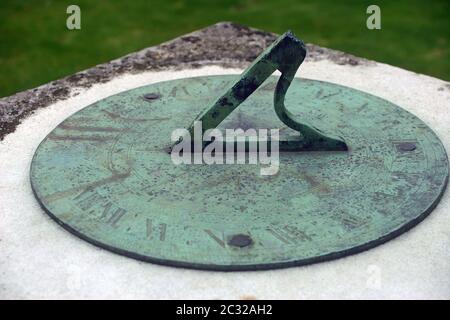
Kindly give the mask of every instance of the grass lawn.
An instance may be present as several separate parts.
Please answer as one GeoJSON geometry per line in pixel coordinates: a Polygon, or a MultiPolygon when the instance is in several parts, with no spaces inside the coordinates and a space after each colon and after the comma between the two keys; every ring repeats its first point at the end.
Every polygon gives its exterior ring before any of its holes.
{"type": "Polygon", "coordinates": [[[0,0],[0,97],[42,84],[155,44],[220,21],[231,21],[274,32],[281,33],[289,29],[305,41],[336,49],[422,73],[427,74],[450,81],[450,0],[444,0],[346,1],[328,0],[279,0],[273,1],[251,0],[242,1],[232,0],[129,0],[125,1],[61,0],[0,0]],[[378,4],[381,9],[382,30],[368,30],[366,26],[366,7],[371,4],[378,4]],[[81,30],[69,31],[66,27],[66,7],[72,3],[81,7],[81,30]]]}

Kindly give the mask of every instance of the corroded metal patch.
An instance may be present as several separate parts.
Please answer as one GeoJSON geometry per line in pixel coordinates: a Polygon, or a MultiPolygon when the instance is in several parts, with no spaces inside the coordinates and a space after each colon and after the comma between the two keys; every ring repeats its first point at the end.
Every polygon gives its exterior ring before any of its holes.
{"type": "MultiPolygon", "coordinates": [[[[176,266],[221,270],[255,270],[306,264],[336,258],[364,250],[384,242],[404,232],[426,217],[437,204],[445,188],[448,176],[448,160],[443,146],[435,134],[418,118],[392,103],[360,91],[329,83],[295,78],[286,96],[286,105],[293,114],[322,130],[332,132],[342,137],[349,147],[349,152],[288,152],[280,154],[280,169],[276,176],[260,176],[258,165],[174,165],[167,151],[172,131],[177,128],[187,128],[197,115],[235,80],[235,76],[210,76],[162,82],[114,95],[89,106],[69,117],[50,133],[37,149],[31,165],[31,182],[36,197],[47,213],[66,229],[90,242],[115,252],[143,260],[176,266]]],[[[289,131],[274,113],[272,102],[273,90],[278,78],[272,76],[220,124],[219,128],[278,128],[289,131]]]]}

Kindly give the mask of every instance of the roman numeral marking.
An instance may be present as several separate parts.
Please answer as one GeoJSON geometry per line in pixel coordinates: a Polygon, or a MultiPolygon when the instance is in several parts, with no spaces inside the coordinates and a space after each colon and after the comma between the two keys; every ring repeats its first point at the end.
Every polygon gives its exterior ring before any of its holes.
{"type": "Polygon", "coordinates": [[[344,227],[348,229],[352,229],[360,227],[367,223],[368,222],[359,217],[355,216],[346,215],[341,218],[341,222],[344,226],[344,227]]]}
{"type": "Polygon", "coordinates": [[[269,228],[265,229],[277,239],[286,244],[291,244],[291,242],[286,239],[275,231],[269,228]]]}
{"type": "Polygon", "coordinates": [[[318,92],[317,90],[317,92],[315,96],[316,99],[320,98],[323,92],[323,90],[321,87],[318,92]]]}
{"type": "Polygon", "coordinates": [[[101,219],[106,219],[106,223],[114,227],[117,227],[117,224],[119,221],[127,212],[125,209],[119,207],[115,207],[111,202],[108,202],[104,207],[103,213],[102,214],[101,219]]]}
{"type": "MultiPolygon", "coordinates": [[[[166,236],[167,224],[163,223],[159,223],[161,224],[158,224],[159,238],[160,241],[165,241],[166,236]]],[[[153,223],[151,219],[147,219],[146,222],[146,234],[147,238],[151,238],[151,237],[153,233],[153,223]]]]}
{"type": "Polygon", "coordinates": [[[76,205],[81,209],[84,211],[86,211],[99,202],[103,200],[102,196],[100,195],[96,192],[91,189],[87,189],[84,191],[76,197],[73,199],[76,201],[76,205]]]}
{"type": "Polygon", "coordinates": [[[116,227],[117,222],[126,214],[126,210],[122,209],[123,208],[118,208],[110,218],[108,221],[108,222],[111,226],[116,227]]]}
{"type": "Polygon", "coordinates": [[[266,228],[266,232],[267,231],[277,239],[284,243],[289,245],[292,244],[297,244],[300,242],[306,241],[310,241],[312,240],[310,236],[303,231],[295,227],[287,225],[286,225],[279,228],[266,228]]]}
{"type": "Polygon", "coordinates": [[[152,233],[152,221],[151,219],[147,219],[146,222],[146,228],[147,232],[146,234],[147,238],[150,238],[152,233]]]}
{"type": "Polygon", "coordinates": [[[183,92],[187,95],[185,96],[190,96],[190,94],[185,86],[182,86],[182,88],[183,92]]]}
{"type": "Polygon", "coordinates": [[[223,248],[225,248],[225,243],[223,239],[224,237],[223,232],[222,235],[222,239],[218,238],[211,230],[205,229],[204,231],[217,243],[223,248]]]}
{"type": "Polygon", "coordinates": [[[167,225],[165,224],[160,224],[160,241],[165,241],[165,237],[167,225]]]}
{"type": "Polygon", "coordinates": [[[368,105],[367,101],[366,103],[365,103],[358,108],[357,111],[358,113],[364,110],[368,105]]]}
{"type": "Polygon", "coordinates": [[[175,98],[177,95],[177,87],[174,87],[171,91],[169,95],[170,96],[175,98]]]}

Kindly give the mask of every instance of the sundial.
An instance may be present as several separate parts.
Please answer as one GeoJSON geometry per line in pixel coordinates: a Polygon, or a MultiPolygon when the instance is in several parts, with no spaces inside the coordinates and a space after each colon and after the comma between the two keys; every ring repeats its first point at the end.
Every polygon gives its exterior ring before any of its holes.
{"type": "MultiPolygon", "coordinates": [[[[111,251],[141,260],[167,265],[224,271],[267,269],[307,264],[337,258],[368,249],[398,236],[424,219],[439,202],[448,181],[448,159],[441,141],[425,123],[399,106],[374,95],[332,83],[293,77],[307,54],[303,42],[288,31],[266,49],[240,76],[228,75],[195,77],[156,83],[110,96],[84,108],[60,123],[39,145],[32,160],[30,175],[34,194],[44,210],[64,228],[85,240],[111,251]],[[173,130],[181,129],[194,136],[197,122],[202,122],[201,135],[212,129],[222,133],[229,129],[277,129],[280,136],[256,137],[257,152],[264,144],[272,157],[278,150],[278,169],[272,174],[261,174],[264,163],[173,163],[174,152],[187,137],[173,140],[173,130]],[[272,75],[277,69],[281,75],[272,75]]],[[[193,158],[214,145],[235,146],[234,153],[252,154],[250,136],[245,138],[244,148],[239,150],[234,142],[216,140],[193,145],[181,153],[193,158]]]]}

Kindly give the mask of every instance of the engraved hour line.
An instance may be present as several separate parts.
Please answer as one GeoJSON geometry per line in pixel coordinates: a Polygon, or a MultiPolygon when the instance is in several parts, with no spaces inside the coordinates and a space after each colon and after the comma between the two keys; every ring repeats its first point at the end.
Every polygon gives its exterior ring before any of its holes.
{"type": "Polygon", "coordinates": [[[91,191],[95,188],[103,185],[122,180],[126,178],[130,175],[131,171],[124,173],[116,173],[109,177],[95,181],[95,182],[90,183],[76,187],[62,191],[56,192],[43,197],[46,202],[50,202],[58,200],[69,196],[75,193],[82,191],[83,192],[74,199],[81,197],[84,193],[91,191]]]}
{"type": "Polygon", "coordinates": [[[66,130],[83,131],[105,132],[121,132],[128,131],[131,129],[127,128],[121,128],[109,127],[89,126],[83,126],[68,124],[64,124],[64,123],[59,125],[59,128],[66,130]]]}
{"type": "Polygon", "coordinates": [[[89,136],[75,135],[60,135],[53,133],[52,133],[48,135],[48,139],[55,140],[65,140],[86,141],[100,141],[100,142],[113,140],[116,138],[114,137],[103,136],[93,135],[89,136]]]}
{"type": "MultiPolygon", "coordinates": [[[[165,241],[166,236],[167,224],[163,223],[161,223],[158,225],[159,231],[159,240],[161,241],[165,241]]],[[[146,223],[146,232],[147,238],[151,238],[151,236],[153,232],[153,224],[152,220],[147,218],[146,223]]]]}

